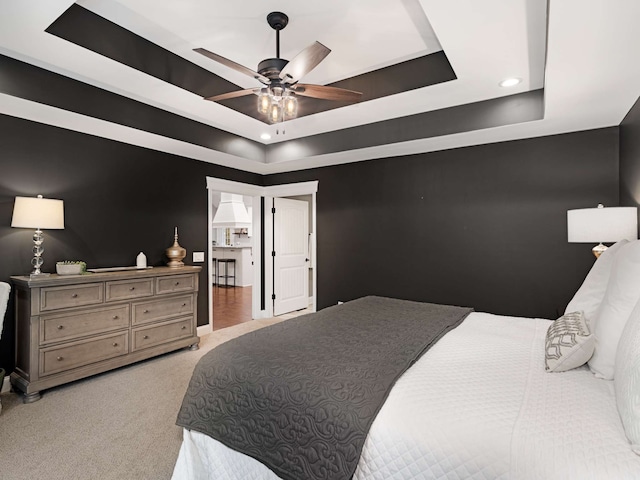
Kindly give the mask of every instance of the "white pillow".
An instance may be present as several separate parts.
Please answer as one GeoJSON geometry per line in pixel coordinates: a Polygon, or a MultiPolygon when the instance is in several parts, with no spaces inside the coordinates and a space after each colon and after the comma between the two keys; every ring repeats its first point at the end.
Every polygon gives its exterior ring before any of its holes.
{"type": "Polygon", "coordinates": [[[610,380],[614,378],[614,371],[616,351],[622,332],[629,317],[640,297],[640,241],[636,240],[622,246],[615,255],[613,265],[604,297],[595,317],[595,328],[591,327],[596,337],[596,345],[594,355],[589,361],[589,366],[598,378],[610,380]]]}
{"type": "Polygon", "coordinates": [[[615,362],[615,393],[618,410],[627,436],[635,453],[640,454],[640,302],[638,302],[630,316],[624,329],[617,350],[615,362]]]}
{"type": "Polygon", "coordinates": [[[545,345],[545,369],[550,372],[561,372],[576,368],[585,364],[593,354],[595,346],[595,338],[589,330],[582,311],[565,314],[550,325],[547,331],[545,345]]]}
{"type": "Polygon", "coordinates": [[[606,290],[615,254],[628,241],[626,239],[616,243],[603,252],[595,262],[591,269],[588,273],[583,283],[567,306],[564,314],[578,311],[582,311],[591,330],[593,332],[595,325],[593,320],[603,298],[606,290]]]}

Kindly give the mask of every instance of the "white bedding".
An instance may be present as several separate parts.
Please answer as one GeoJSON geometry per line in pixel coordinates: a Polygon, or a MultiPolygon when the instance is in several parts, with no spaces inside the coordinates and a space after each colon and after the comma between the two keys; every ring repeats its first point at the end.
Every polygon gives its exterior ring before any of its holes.
{"type": "MultiPolygon", "coordinates": [[[[473,312],[460,326],[446,335],[399,379],[373,424],[366,441],[354,480],[463,479],[640,479],[640,457],[633,453],[626,438],[616,407],[612,382],[595,378],[586,367],[561,373],[546,373],[544,369],[544,339],[549,320],[500,316],[473,312]]],[[[173,476],[174,480],[216,479],[221,480],[270,480],[279,478],[259,462],[227,447],[205,435],[185,430],[183,442],[173,476]]]]}

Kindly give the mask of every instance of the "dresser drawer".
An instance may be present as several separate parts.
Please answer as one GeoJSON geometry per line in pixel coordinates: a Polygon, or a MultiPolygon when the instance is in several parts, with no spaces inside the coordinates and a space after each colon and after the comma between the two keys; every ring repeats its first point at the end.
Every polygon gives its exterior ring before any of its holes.
{"type": "Polygon", "coordinates": [[[61,346],[44,348],[40,350],[40,375],[49,375],[127,354],[128,352],[128,332],[122,332],[102,336],[89,340],[81,341],[61,346]]]}
{"type": "Polygon", "coordinates": [[[192,294],[182,296],[156,300],[145,302],[137,302],[132,305],[132,325],[139,325],[180,315],[192,314],[194,310],[194,296],[192,294]]]}
{"type": "Polygon", "coordinates": [[[133,329],[132,334],[132,352],[172,341],[193,336],[193,316],[144,327],[133,329]]]}
{"type": "Polygon", "coordinates": [[[150,296],[153,295],[153,279],[149,278],[144,279],[116,281],[106,282],[106,301],[113,301],[131,299],[150,296]]]}
{"type": "Polygon", "coordinates": [[[98,304],[103,302],[103,283],[89,283],[85,284],[42,288],[40,298],[40,311],[47,311],[64,308],[98,304]]]}
{"type": "Polygon", "coordinates": [[[44,344],[75,339],[85,336],[108,332],[129,327],[130,309],[129,304],[82,311],[76,311],[63,314],[54,314],[42,315],[40,321],[40,345],[44,344]]]}
{"type": "Polygon", "coordinates": [[[156,291],[158,294],[169,293],[177,293],[185,291],[194,291],[195,276],[190,274],[186,275],[175,275],[168,277],[156,277],[156,291]]]}

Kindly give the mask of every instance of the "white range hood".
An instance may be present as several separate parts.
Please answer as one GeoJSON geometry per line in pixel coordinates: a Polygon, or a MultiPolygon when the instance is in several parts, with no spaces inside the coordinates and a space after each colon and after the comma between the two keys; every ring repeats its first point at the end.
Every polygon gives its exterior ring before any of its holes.
{"type": "Polygon", "coordinates": [[[222,191],[220,204],[215,214],[212,224],[212,228],[249,228],[252,222],[242,199],[242,195],[226,193],[222,191]]]}

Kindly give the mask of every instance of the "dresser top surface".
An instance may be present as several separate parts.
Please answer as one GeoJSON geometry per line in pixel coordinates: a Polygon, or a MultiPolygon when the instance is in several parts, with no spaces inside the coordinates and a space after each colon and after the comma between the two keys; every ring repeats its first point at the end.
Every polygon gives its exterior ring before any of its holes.
{"type": "Polygon", "coordinates": [[[28,276],[10,276],[11,280],[15,285],[26,286],[31,288],[99,282],[163,276],[170,275],[199,273],[203,268],[199,266],[194,266],[172,267],[160,266],[141,269],[111,271],[89,272],[79,275],[64,275],[52,274],[36,278],[28,276]]]}

